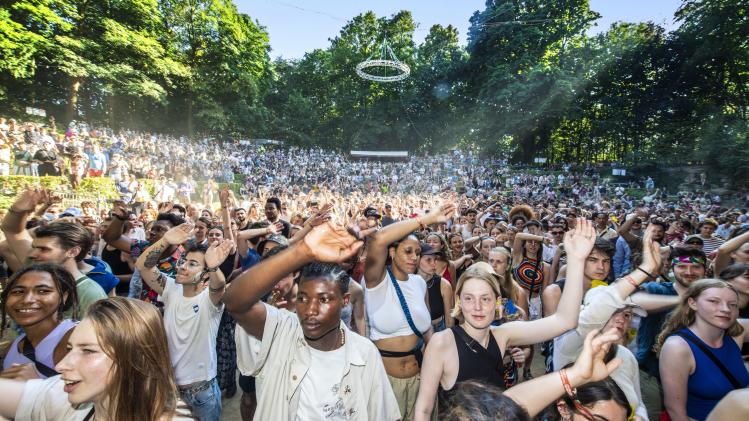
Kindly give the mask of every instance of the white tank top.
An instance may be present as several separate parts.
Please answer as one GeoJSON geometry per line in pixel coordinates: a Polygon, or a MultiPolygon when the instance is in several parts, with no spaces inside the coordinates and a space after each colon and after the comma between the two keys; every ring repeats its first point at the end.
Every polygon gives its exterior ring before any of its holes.
{"type": "MultiPolygon", "coordinates": [[[[387,271],[385,271],[384,280],[377,286],[373,288],[365,288],[365,305],[370,325],[370,339],[374,341],[393,337],[406,336],[413,334],[400,303],[397,293],[390,279],[387,271]]],[[[431,320],[429,311],[425,301],[427,286],[423,278],[419,275],[409,274],[408,281],[397,281],[407,303],[413,321],[417,329],[423,333],[431,327],[431,320]]]]}

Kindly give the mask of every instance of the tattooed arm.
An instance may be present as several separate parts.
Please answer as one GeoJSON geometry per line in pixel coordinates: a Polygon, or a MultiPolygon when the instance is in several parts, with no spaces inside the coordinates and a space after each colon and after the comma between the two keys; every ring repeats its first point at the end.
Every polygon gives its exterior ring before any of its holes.
{"type": "Polygon", "coordinates": [[[188,222],[172,228],[165,233],[161,239],[147,248],[140,256],[136,262],[136,267],[139,271],[143,280],[158,294],[162,294],[166,283],[166,278],[156,267],[160,257],[164,250],[172,245],[178,245],[183,243],[190,239],[193,233],[194,226],[188,222]]]}
{"type": "Polygon", "coordinates": [[[156,267],[162,253],[170,245],[162,239],[147,248],[140,256],[136,262],[136,268],[139,270],[142,280],[148,284],[153,290],[159,294],[162,294],[165,286],[166,278],[156,267]]]}

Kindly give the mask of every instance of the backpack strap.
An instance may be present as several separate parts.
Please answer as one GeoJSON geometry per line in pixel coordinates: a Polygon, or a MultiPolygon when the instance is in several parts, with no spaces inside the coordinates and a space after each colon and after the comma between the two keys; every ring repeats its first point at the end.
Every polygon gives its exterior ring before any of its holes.
{"type": "Polygon", "coordinates": [[[47,377],[52,377],[58,375],[59,373],[55,371],[55,370],[40,362],[36,359],[35,350],[28,337],[24,337],[22,344],[23,348],[23,355],[34,363],[35,367],[39,373],[47,377]]]}

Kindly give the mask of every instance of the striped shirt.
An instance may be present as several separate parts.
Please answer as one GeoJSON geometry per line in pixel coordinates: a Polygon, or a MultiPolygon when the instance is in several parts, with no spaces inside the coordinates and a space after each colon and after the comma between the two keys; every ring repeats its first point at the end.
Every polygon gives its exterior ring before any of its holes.
{"type": "Polygon", "coordinates": [[[704,243],[703,251],[704,251],[706,255],[710,255],[714,251],[718,249],[725,241],[724,240],[714,236],[707,238],[700,236],[704,243]]]}

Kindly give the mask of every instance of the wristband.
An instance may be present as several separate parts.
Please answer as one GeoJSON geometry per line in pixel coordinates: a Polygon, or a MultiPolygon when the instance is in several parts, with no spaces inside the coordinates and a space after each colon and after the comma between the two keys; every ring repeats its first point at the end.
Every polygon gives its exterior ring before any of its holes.
{"type": "Polygon", "coordinates": [[[574,398],[576,397],[576,389],[572,388],[572,387],[567,376],[567,370],[562,368],[559,372],[562,383],[566,393],[569,397],[574,398]]]}
{"type": "Polygon", "coordinates": [[[205,267],[204,272],[208,273],[212,273],[217,271],[219,267],[217,266],[218,267],[210,268],[206,268],[205,267]]]}
{"type": "Polygon", "coordinates": [[[637,283],[631,275],[625,275],[625,276],[621,278],[623,279],[636,288],[634,289],[639,289],[639,285],[637,283]]]}
{"type": "Polygon", "coordinates": [[[635,269],[640,271],[646,275],[650,278],[652,279],[656,279],[656,277],[643,269],[639,266],[635,269]]]}

